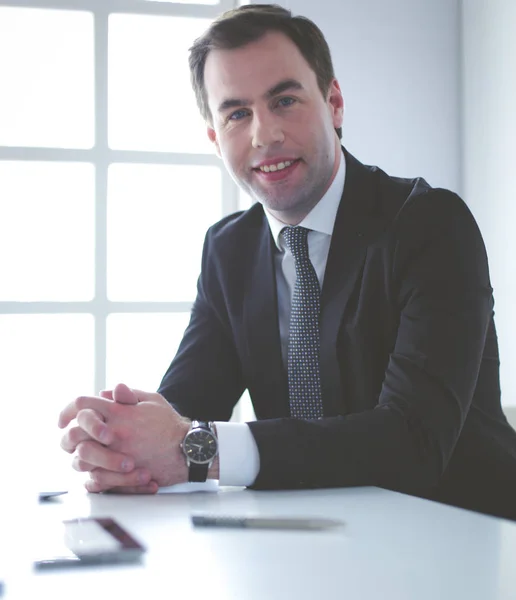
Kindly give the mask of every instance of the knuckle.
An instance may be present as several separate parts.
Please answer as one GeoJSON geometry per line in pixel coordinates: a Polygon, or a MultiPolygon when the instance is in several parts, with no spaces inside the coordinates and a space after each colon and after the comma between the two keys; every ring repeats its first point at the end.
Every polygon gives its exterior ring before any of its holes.
{"type": "Polygon", "coordinates": [[[91,443],[88,441],[82,441],[77,444],[76,451],[79,458],[79,459],[86,460],[91,456],[91,443]]]}
{"type": "Polygon", "coordinates": [[[106,430],[106,428],[104,424],[100,422],[95,421],[92,426],[92,433],[94,438],[95,436],[95,439],[100,440],[101,436],[106,430]]]}
{"type": "Polygon", "coordinates": [[[102,484],[103,482],[103,476],[104,474],[102,470],[98,468],[94,469],[90,472],[90,477],[93,482],[98,484],[102,484]]]}
{"type": "Polygon", "coordinates": [[[72,467],[73,466],[74,470],[81,472],[88,472],[91,467],[91,465],[87,462],[82,460],[75,456],[72,467]]]}
{"type": "Polygon", "coordinates": [[[86,490],[91,493],[98,493],[104,490],[95,482],[91,480],[89,480],[85,482],[85,484],[86,490]]]}
{"type": "Polygon", "coordinates": [[[133,476],[115,473],[100,468],[98,468],[89,473],[93,482],[103,489],[110,489],[121,486],[129,486],[133,485],[133,476]]]}
{"type": "Polygon", "coordinates": [[[70,454],[74,452],[74,448],[72,443],[69,439],[69,432],[61,437],[60,446],[63,450],[70,454]]]}
{"type": "Polygon", "coordinates": [[[80,427],[89,434],[93,434],[93,427],[98,419],[96,419],[96,414],[94,410],[88,409],[83,409],[78,412],[77,417],[77,421],[80,427]]]}
{"type": "Polygon", "coordinates": [[[79,412],[87,407],[87,397],[85,396],[80,396],[75,399],[74,404],[75,402],[75,407],[79,412]]]}
{"type": "Polygon", "coordinates": [[[68,433],[68,437],[69,445],[73,446],[74,447],[78,445],[83,439],[84,438],[82,430],[78,427],[71,427],[68,433]]]}

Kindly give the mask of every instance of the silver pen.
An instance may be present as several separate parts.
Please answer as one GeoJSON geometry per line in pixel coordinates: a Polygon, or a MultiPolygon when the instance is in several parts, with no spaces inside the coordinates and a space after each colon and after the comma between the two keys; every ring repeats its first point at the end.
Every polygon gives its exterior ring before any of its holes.
{"type": "Polygon", "coordinates": [[[191,520],[194,527],[211,527],[234,528],[271,529],[298,530],[325,530],[343,526],[344,522],[336,520],[321,518],[301,518],[279,517],[244,517],[217,515],[192,515],[191,520]]]}

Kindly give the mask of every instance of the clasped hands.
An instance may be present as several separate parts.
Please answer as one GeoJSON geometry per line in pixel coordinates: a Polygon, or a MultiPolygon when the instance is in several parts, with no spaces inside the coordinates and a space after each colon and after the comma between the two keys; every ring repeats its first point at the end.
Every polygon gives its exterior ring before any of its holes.
{"type": "Polygon", "coordinates": [[[62,437],[61,446],[65,451],[75,455],[71,464],[76,471],[89,472],[90,478],[84,485],[89,492],[113,491],[123,493],[156,493],[159,487],[187,481],[188,475],[185,458],[179,445],[190,428],[190,421],[181,416],[160,394],[131,389],[121,383],[111,391],[102,391],[98,397],[82,396],[70,403],[60,414],[58,426],[65,429],[76,418],[76,424],[70,427],[62,437]]]}

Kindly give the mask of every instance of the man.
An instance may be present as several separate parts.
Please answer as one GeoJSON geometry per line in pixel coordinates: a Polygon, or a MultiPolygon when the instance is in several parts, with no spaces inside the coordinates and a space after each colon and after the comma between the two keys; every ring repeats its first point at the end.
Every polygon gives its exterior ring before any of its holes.
{"type": "Polygon", "coordinates": [[[191,48],[190,65],[194,90],[212,142],[235,181],[258,201],[250,210],[227,217],[207,231],[197,295],[188,329],[157,393],[146,393],[120,385],[98,397],[79,397],[60,413],[61,428],[78,419],[62,439],[63,449],[75,453],[74,468],[92,473],[88,491],[155,492],[158,486],[212,477],[224,484],[251,485],[260,489],[376,485],[504,517],[516,518],[516,435],[505,419],[500,404],[498,348],[493,318],[493,300],[484,245],[474,220],[464,203],[453,193],[432,188],[423,180],[393,179],[377,168],[364,167],[339,144],[344,104],[325,39],[313,23],[277,6],[244,6],[219,18],[191,48]],[[239,396],[248,387],[258,420],[248,424],[226,423],[239,396]]]}

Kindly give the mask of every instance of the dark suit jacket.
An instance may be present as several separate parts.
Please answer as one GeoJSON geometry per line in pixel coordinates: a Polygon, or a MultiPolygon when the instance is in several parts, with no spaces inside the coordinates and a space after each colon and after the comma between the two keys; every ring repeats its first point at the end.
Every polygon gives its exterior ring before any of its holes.
{"type": "Polygon", "coordinates": [[[253,487],[262,489],[376,485],[516,520],[516,434],[507,422],[500,405],[498,346],[493,318],[493,299],[484,244],[476,223],[463,201],[450,191],[432,188],[422,179],[407,180],[390,177],[376,167],[365,167],[344,150],[347,163],[346,182],[332,237],[321,297],[321,369],[325,418],[315,422],[290,419],[287,382],[280,349],[273,255],[276,249],[261,204],[223,219],[207,232],[196,301],[182,343],[160,386],[160,391],[183,415],[204,420],[228,420],[235,404],[245,388],[249,389],[258,421],[249,424],[259,449],[261,470],[253,487]]]}

